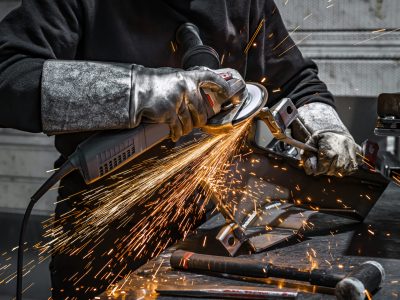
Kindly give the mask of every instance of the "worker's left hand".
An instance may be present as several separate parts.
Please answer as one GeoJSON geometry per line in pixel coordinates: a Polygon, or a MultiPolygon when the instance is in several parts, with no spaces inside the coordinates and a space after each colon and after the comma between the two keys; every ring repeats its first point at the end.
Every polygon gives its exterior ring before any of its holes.
{"type": "Polygon", "coordinates": [[[318,153],[304,152],[302,156],[305,171],[309,175],[327,175],[340,177],[351,174],[357,170],[360,159],[361,147],[357,145],[350,133],[340,119],[334,108],[324,103],[311,103],[303,106],[298,109],[299,113],[299,118],[307,130],[309,135],[308,144],[318,149],[318,153]]]}
{"type": "Polygon", "coordinates": [[[341,177],[346,175],[350,175],[358,169],[357,157],[357,153],[361,153],[361,149],[355,142],[351,135],[342,132],[340,133],[332,132],[326,131],[328,132],[318,132],[314,133],[307,143],[308,144],[318,149],[318,154],[315,153],[305,152],[302,157],[305,171],[309,175],[325,175],[341,177]]]}

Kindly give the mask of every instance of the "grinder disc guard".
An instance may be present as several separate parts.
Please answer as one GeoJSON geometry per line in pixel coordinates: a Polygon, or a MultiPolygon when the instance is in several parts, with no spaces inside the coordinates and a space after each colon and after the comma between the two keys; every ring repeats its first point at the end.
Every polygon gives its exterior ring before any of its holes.
{"type": "Polygon", "coordinates": [[[256,83],[247,83],[246,88],[241,96],[240,104],[226,111],[222,111],[208,121],[207,125],[202,128],[205,132],[212,134],[222,134],[231,131],[234,127],[239,125],[245,121],[253,117],[259,113],[262,108],[266,105],[268,98],[268,93],[264,86],[256,83]]]}

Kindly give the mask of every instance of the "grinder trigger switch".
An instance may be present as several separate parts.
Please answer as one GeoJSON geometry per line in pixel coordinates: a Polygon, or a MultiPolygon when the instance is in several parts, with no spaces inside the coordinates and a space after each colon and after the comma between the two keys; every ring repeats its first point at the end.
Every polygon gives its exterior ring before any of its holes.
{"type": "Polygon", "coordinates": [[[207,113],[209,118],[217,114],[222,110],[227,110],[240,103],[242,97],[240,96],[246,88],[246,85],[243,79],[239,78],[235,78],[231,72],[223,72],[217,74],[227,81],[228,85],[228,95],[225,95],[225,97],[221,97],[221,95],[207,88],[201,88],[200,90],[203,98],[207,104],[207,113]]]}

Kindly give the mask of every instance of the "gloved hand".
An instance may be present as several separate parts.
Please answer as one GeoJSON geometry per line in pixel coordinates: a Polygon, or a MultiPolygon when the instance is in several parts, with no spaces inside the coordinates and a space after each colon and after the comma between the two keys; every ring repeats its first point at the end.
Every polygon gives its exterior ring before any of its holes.
{"type": "Polygon", "coordinates": [[[299,117],[305,128],[294,127],[293,135],[304,135],[304,132],[300,134],[294,130],[302,130],[307,131],[309,138],[306,143],[318,149],[318,154],[309,152],[304,152],[302,156],[305,171],[309,175],[325,175],[341,177],[352,173],[358,169],[358,163],[363,159],[357,153],[361,154],[361,147],[356,144],[353,138],[345,126],[340,119],[333,107],[323,103],[311,103],[303,106],[298,109],[299,117]]]}
{"type": "Polygon", "coordinates": [[[238,72],[231,69],[223,69],[215,71],[202,67],[196,68],[186,71],[180,69],[166,68],[147,68],[137,65],[74,61],[49,60],[44,63],[42,75],[42,94],[41,99],[43,132],[50,134],[83,131],[134,128],[142,122],[153,123],[166,123],[170,126],[172,139],[176,141],[181,136],[188,133],[195,127],[200,127],[206,123],[207,119],[220,110],[218,105],[211,110],[200,92],[200,88],[206,88],[219,95],[218,99],[225,100],[231,93],[231,88],[223,78],[216,73],[230,72],[236,78],[243,81],[238,72]]]}
{"type": "Polygon", "coordinates": [[[176,141],[183,135],[190,133],[194,127],[200,127],[206,124],[208,118],[219,112],[220,108],[214,112],[207,101],[200,93],[200,89],[207,89],[219,95],[217,98],[226,100],[230,94],[229,86],[225,80],[214,71],[204,67],[193,68],[187,71],[176,69],[166,68],[152,69],[136,66],[134,70],[135,75],[132,80],[131,113],[131,126],[135,128],[141,121],[155,123],[167,123],[170,127],[172,140],[176,141]]]}

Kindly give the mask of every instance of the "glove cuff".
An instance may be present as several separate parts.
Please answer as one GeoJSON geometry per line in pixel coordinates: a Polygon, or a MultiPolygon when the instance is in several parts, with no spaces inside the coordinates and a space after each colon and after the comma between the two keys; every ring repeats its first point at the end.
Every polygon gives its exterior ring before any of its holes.
{"type": "Polygon", "coordinates": [[[120,64],[77,61],[49,60],[44,63],[41,84],[41,107],[43,132],[49,134],[97,130],[129,128],[131,124],[130,115],[130,101],[132,81],[132,66],[128,64],[120,64]]]}
{"type": "Polygon", "coordinates": [[[301,122],[304,127],[303,129],[307,130],[309,135],[312,136],[326,132],[331,132],[341,134],[345,134],[351,137],[351,134],[341,120],[337,113],[333,107],[324,103],[315,102],[313,103],[307,104],[298,108],[299,118],[301,122]]]}

